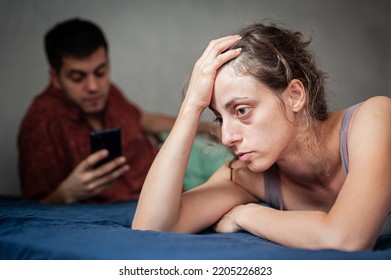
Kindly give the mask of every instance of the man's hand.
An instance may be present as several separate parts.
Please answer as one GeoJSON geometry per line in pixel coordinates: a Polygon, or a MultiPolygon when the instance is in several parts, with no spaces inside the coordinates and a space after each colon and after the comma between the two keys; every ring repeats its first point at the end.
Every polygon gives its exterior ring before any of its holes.
{"type": "Polygon", "coordinates": [[[129,170],[129,165],[127,165],[125,157],[121,156],[97,168],[94,168],[95,164],[99,162],[102,159],[108,156],[108,150],[101,150],[91,155],[86,158],[86,159],[79,163],[69,176],[62,182],[56,191],[41,201],[42,203],[51,204],[67,204],[85,200],[95,196],[104,190],[112,186],[113,182],[119,177],[129,170]]]}

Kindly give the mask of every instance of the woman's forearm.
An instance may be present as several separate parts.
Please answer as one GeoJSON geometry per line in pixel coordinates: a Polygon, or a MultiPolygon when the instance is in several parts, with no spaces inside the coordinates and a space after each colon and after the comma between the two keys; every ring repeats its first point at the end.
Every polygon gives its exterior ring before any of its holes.
{"type": "Polygon", "coordinates": [[[315,249],[324,246],[320,233],[321,231],[325,229],[323,220],[327,213],[310,211],[280,211],[268,207],[256,205],[251,206],[250,206],[237,216],[237,222],[239,227],[253,234],[285,246],[315,249]]]}
{"type": "Polygon", "coordinates": [[[143,186],[135,216],[131,227],[139,229],[150,229],[168,231],[173,228],[179,219],[182,191],[185,173],[194,140],[200,120],[202,110],[193,109],[184,103],[181,108],[176,121],[172,130],[159,152],[152,165],[143,186]]]}
{"type": "Polygon", "coordinates": [[[299,248],[312,249],[335,249],[348,251],[357,250],[367,250],[372,248],[374,244],[370,242],[354,229],[343,225],[331,217],[329,213],[318,211],[280,211],[267,207],[254,204],[243,205],[243,211],[238,211],[235,219],[239,228],[250,232],[255,235],[286,246],[299,248]]]}

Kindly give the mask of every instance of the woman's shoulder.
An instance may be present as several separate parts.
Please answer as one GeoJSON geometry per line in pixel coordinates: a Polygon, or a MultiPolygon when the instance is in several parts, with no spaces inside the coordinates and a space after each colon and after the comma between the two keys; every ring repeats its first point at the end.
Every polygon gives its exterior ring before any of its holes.
{"type": "Polygon", "coordinates": [[[377,97],[372,97],[362,103],[357,109],[352,116],[351,122],[349,126],[349,135],[348,140],[350,144],[350,150],[355,147],[359,149],[371,149],[369,143],[378,143],[374,146],[379,146],[381,143],[391,141],[391,128],[390,124],[391,116],[391,100],[389,97],[381,96],[375,96],[377,97]],[[361,146],[364,145],[364,148],[361,146]]]}
{"type": "Polygon", "coordinates": [[[384,96],[376,96],[370,98],[365,101],[363,101],[356,111],[357,111],[353,117],[353,121],[358,126],[371,124],[373,122],[385,122],[389,123],[391,115],[391,98],[384,96]]]}
{"type": "Polygon", "coordinates": [[[364,113],[370,113],[374,111],[384,111],[386,112],[391,110],[391,98],[386,96],[374,96],[362,102],[359,107],[360,107],[360,111],[364,113]]]}

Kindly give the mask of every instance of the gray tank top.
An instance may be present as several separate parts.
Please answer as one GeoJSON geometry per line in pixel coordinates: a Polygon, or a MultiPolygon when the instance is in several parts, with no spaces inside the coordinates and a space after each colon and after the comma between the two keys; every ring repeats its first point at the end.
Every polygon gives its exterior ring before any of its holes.
{"type": "MultiPolygon", "coordinates": [[[[266,202],[268,204],[275,209],[284,210],[281,194],[280,187],[280,183],[278,173],[278,168],[276,164],[264,172],[264,182],[266,202]]],[[[360,103],[350,107],[345,111],[342,122],[342,126],[340,132],[340,151],[342,164],[346,174],[348,173],[349,163],[347,141],[349,124],[353,113],[362,103],[360,103]]],[[[380,233],[380,235],[391,235],[391,211],[388,215],[380,233]]]]}

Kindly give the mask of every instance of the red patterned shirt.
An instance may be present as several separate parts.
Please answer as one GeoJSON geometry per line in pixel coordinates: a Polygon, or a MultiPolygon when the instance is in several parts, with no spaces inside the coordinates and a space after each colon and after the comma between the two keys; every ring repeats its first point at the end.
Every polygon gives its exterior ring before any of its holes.
{"type": "MultiPolygon", "coordinates": [[[[84,118],[80,110],[73,106],[63,97],[62,93],[49,86],[45,91],[35,98],[21,124],[18,138],[19,160],[19,168],[22,194],[24,198],[37,200],[42,199],[54,191],[59,185],[73,170],[76,166],[90,154],[89,134],[92,130],[84,118]]],[[[104,114],[104,120],[105,128],[113,128],[117,127],[122,129],[122,150],[131,169],[116,181],[112,187],[107,189],[86,202],[94,203],[103,202],[116,202],[137,199],[149,168],[157,152],[157,148],[153,144],[142,129],[140,122],[141,115],[139,109],[128,101],[116,87],[112,84],[104,114]]]]}

